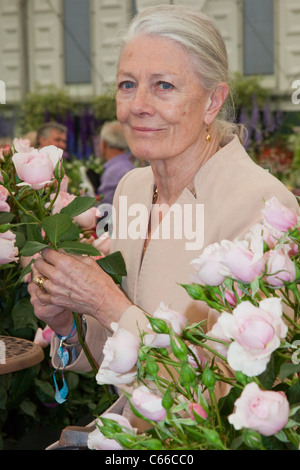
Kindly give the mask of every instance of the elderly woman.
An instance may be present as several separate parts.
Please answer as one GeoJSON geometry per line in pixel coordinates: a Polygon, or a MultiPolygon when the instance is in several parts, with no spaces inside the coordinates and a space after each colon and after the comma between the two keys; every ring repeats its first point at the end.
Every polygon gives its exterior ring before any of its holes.
{"type": "MultiPolygon", "coordinates": [[[[208,329],[214,323],[214,313],[206,305],[192,300],[179,283],[189,283],[191,271],[190,263],[209,244],[243,236],[252,225],[259,222],[264,201],[275,195],[283,205],[297,209],[297,203],[293,195],[276,179],[253,162],[244,149],[240,129],[220,118],[220,112],[229,92],[227,55],[223,40],[212,21],[200,12],[177,6],[157,6],[145,10],[134,18],[122,45],[117,74],[117,115],[132,154],[151,165],[130,171],[119,183],[114,199],[116,222],[110,251],[121,251],[126,262],[127,274],[120,289],[92,258],[74,256],[45,249],[33,268],[34,276],[44,275],[46,279],[41,289],[33,283],[28,286],[36,316],[46,322],[59,336],[70,336],[73,322],[72,311],[84,315],[87,323],[85,339],[94,358],[101,364],[103,344],[111,333],[111,323],[115,322],[138,335],[148,323],[144,313],[153,314],[161,302],[183,314],[192,322],[206,319],[208,329]],[[136,204],[147,209],[148,219],[142,236],[138,237],[129,222],[136,221],[136,204]],[[169,221],[170,229],[168,233],[159,230],[165,220],[169,221]],[[172,226],[170,213],[176,205],[178,212],[174,213],[175,222],[172,226]],[[187,225],[193,218],[194,232],[187,230],[187,225]],[[194,244],[190,233],[195,233],[194,244]]],[[[76,350],[71,368],[86,371],[90,366],[84,355],[77,347],[77,333],[65,341],[76,350]]],[[[52,346],[53,363],[57,363],[55,340],[52,346]]]]}

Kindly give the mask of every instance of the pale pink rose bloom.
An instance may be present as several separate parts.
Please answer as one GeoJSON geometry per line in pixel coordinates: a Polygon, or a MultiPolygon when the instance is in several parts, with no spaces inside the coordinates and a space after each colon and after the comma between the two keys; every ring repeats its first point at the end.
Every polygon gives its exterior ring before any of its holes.
{"type": "Polygon", "coordinates": [[[10,211],[10,207],[8,203],[6,201],[9,194],[8,190],[2,185],[0,183],[0,211],[4,212],[8,212],[10,211]]]}
{"type": "Polygon", "coordinates": [[[265,260],[261,253],[256,253],[252,252],[249,248],[249,243],[245,240],[242,241],[236,240],[230,244],[232,245],[223,256],[223,264],[231,274],[231,277],[246,283],[250,283],[255,279],[263,274],[265,267],[265,260]]]}
{"type": "Polygon", "coordinates": [[[17,247],[15,247],[16,235],[12,233],[14,232],[9,231],[2,233],[0,233],[0,265],[1,265],[13,262],[18,261],[18,256],[19,252],[17,247]]]}
{"type": "Polygon", "coordinates": [[[147,419],[155,421],[159,421],[163,420],[166,416],[166,411],[162,405],[162,399],[150,391],[147,387],[142,385],[134,390],[131,397],[131,402],[134,407],[140,413],[147,419]]]}
{"type": "MultiPolygon", "coordinates": [[[[74,200],[76,196],[64,191],[60,191],[53,205],[52,210],[52,214],[60,213],[61,209],[67,206],[74,200]]],[[[51,194],[50,196],[50,200],[54,200],[55,194],[51,194]]]]}
{"type": "Polygon", "coordinates": [[[33,342],[40,345],[42,348],[46,348],[51,342],[51,338],[52,338],[54,332],[53,331],[49,326],[46,326],[44,329],[40,328],[37,329],[33,342]]]}
{"type": "Polygon", "coordinates": [[[140,342],[139,338],[129,331],[124,328],[119,327],[115,322],[110,325],[114,332],[112,336],[108,338],[104,346],[103,350],[105,363],[109,365],[109,369],[119,374],[130,372],[137,362],[140,342]]]}
{"type": "MultiPolygon", "coordinates": [[[[186,317],[176,311],[169,309],[162,301],[159,307],[155,311],[152,318],[158,318],[164,320],[174,331],[179,337],[186,325],[187,321],[186,317]]],[[[160,348],[164,347],[166,348],[170,346],[170,339],[169,334],[159,333],[149,333],[144,336],[143,340],[145,345],[160,348]]],[[[151,325],[149,323],[148,327],[151,329],[151,325]]]]}
{"type": "Polygon", "coordinates": [[[218,319],[217,324],[222,331],[224,336],[233,341],[229,345],[227,356],[228,364],[235,370],[241,371],[248,376],[253,376],[258,375],[264,371],[272,353],[276,349],[280,346],[280,340],[286,336],[288,329],[282,319],[282,307],[280,298],[268,298],[260,302],[258,307],[256,307],[248,301],[243,302],[238,305],[231,314],[223,312],[218,319]]]}
{"type": "Polygon", "coordinates": [[[210,245],[206,247],[200,256],[192,261],[191,264],[195,270],[195,274],[190,277],[192,281],[201,285],[207,285],[216,286],[221,284],[224,282],[226,274],[224,274],[223,257],[224,250],[228,249],[227,248],[227,241],[223,241],[221,244],[215,243],[210,245]]]}
{"type": "Polygon", "coordinates": [[[99,250],[102,255],[107,256],[110,252],[111,240],[108,232],[104,232],[100,237],[95,239],[92,244],[93,244],[94,247],[99,250]]]}
{"type": "Polygon", "coordinates": [[[290,259],[289,252],[289,246],[284,244],[280,249],[274,250],[267,252],[267,274],[264,279],[266,283],[276,287],[284,286],[284,282],[291,282],[295,280],[296,272],[295,266],[294,262],[290,259]]]}
{"type": "MultiPolygon", "coordinates": [[[[123,450],[123,448],[116,440],[107,438],[102,434],[101,429],[103,425],[101,419],[97,419],[95,423],[97,426],[95,430],[89,433],[88,438],[87,445],[90,450],[123,450]]],[[[122,428],[123,432],[126,432],[127,430],[135,432],[130,423],[124,416],[114,413],[104,413],[102,417],[108,419],[116,421],[122,428]]]]}
{"type": "Polygon", "coordinates": [[[224,332],[219,322],[217,321],[213,326],[211,330],[207,332],[207,336],[211,338],[214,338],[211,340],[207,340],[206,343],[210,347],[225,358],[227,358],[228,348],[231,343],[231,339],[224,332]],[[223,342],[214,341],[215,338],[217,340],[219,340],[223,342]]]}
{"type": "Polygon", "coordinates": [[[168,308],[162,301],[159,306],[155,311],[153,315],[154,318],[158,318],[163,320],[168,324],[170,324],[175,333],[180,336],[187,323],[187,320],[185,316],[179,313],[178,312],[168,308]]]}
{"type": "Polygon", "coordinates": [[[13,145],[17,153],[25,153],[29,152],[34,148],[30,146],[30,141],[29,139],[15,138],[13,141],[13,145]]]}
{"type": "Polygon", "coordinates": [[[24,182],[19,184],[21,186],[26,184],[37,190],[42,188],[47,184],[51,182],[54,176],[54,170],[62,155],[62,150],[54,146],[48,146],[38,150],[34,149],[29,152],[21,153],[15,153],[12,158],[18,177],[24,182]]]}
{"type": "Polygon", "coordinates": [[[266,200],[265,206],[262,212],[264,218],[264,222],[269,225],[282,232],[285,232],[297,225],[298,218],[299,214],[297,214],[295,210],[286,207],[278,201],[276,197],[274,197],[267,201],[266,200]]]}
{"type": "Polygon", "coordinates": [[[101,215],[97,207],[91,207],[91,208],[75,217],[74,218],[74,219],[80,227],[84,230],[89,230],[95,228],[97,220],[101,215]]]}
{"type": "Polygon", "coordinates": [[[189,409],[190,416],[192,420],[195,420],[194,413],[199,415],[200,416],[204,419],[208,418],[207,417],[207,414],[203,407],[200,404],[196,403],[189,403],[188,409],[189,409]]]}
{"type": "Polygon", "coordinates": [[[96,375],[96,381],[99,385],[108,384],[118,386],[123,385],[127,385],[132,384],[136,377],[138,371],[134,370],[124,374],[117,373],[109,369],[109,364],[103,361],[96,375]]]}
{"type": "Polygon", "coordinates": [[[246,385],[239,399],[236,400],[234,413],[229,416],[228,420],[234,427],[237,431],[243,428],[248,428],[258,432],[265,436],[270,436],[275,434],[281,430],[287,424],[289,416],[289,404],[287,399],[282,392],[268,391],[261,390],[257,384],[253,382],[246,385]]]}

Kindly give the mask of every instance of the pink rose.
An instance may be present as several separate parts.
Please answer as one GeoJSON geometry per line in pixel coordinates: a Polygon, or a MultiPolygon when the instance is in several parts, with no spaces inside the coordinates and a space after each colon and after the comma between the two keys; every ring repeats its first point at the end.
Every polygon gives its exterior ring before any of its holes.
{"type": "Polygon", "coordinates": [[[96,377],[97,384],[112,384],[116,385],[132,383],[136,375],[136,369],[132,370],[136,363],[138,358],[138,353],[140,341],[134,334],[123,328],[118,327],[117,323],[112,323],[111,327],[114,332],[113,336],[107,339],[103,349],[104,357],[96,377]]]}
{"type": "Polygon", "coordinates": [[[100,237],[95,239],[92,244],[93,244],[94,247],[99,250],[102,255],[107,256],[110,252],[110,250],[111,240],[108,232],[104,232],[100,237]]]}
{"type": "Polygon", "coordinates": [[[46,184],[50,183],[54,176],[54,169],[61,158],[63,151],[54,146],[48,146],[39,150],[33,149],[29,152],[21,153],[15,153],[12,158],[18,177],[24,182],[19,185],[29,185],[35,190],[43,188],[46,184]]]}
{"type": "Polygon", "coordinates": [[[13,145],[17,153],[25,153],[29,152],[34,149],[32,148],[30,144],[30,140],[29,139],[15,138],[13,141],[13,145]]]}
{"type": "Polygon", "coordinates": [[[220,244],[216,243],[210,245],[206,247],[200,256],[192,261],[191,264],[195,270],[196,274],[192,276],[192,281],[199,284],[203,285],[207,285],[216,286],[221,284],[225,281],[224,268],[222,262],[223,258],[223,254],[224,248],[223,243],[227,243],[225,241],[220,244]]]}
{"type": "Polygon", "coordinates": [[[16,235],[12,233],[14,232],[8,231],[7,232],[1,233],[0,234],[0,265],[1,265],[13,262],[18,261],[18,249],[19,248],[15,247],[16,235]]]}
{"type": "Polygon", "coordinates": [[[140,413],[147,419],[155,421],[159,421],[163,420],[166,416],[166,411],[162,405],[162,399],[153,393],[146,387],[142,385],[133,391],[131,398],[131,402],[134,407],[140,413]]]}
{"type": "MultiPolygon", "coordinates": [[[[164,320],[174,331],[178,336],[180,336],[187,323],[187,320],[185,316],[175,311],[170,309],[161,301],[160,305],[153,314],[153,318],[158,318],[164,320]]],[[[154,333],[153,334],[149,333],[144,336],[144,344],[148,346],[157,347],[170,347],[170,339],[169,334],[165,334],[161,333],[158,334],[154,333]]]]}
{"type": "Polygon", "coordinates": [[[265,202],[265,207],[262,212],[263,213],[264,221],[267,224],[282,232],[285,232],[294,227],[297,223],[298,215],[295,210],[286,207],[278,201],[276,196],[265,202]]]}
{"type": "MultiPolygon", "coordinates": [[[[60,191],[53,205],[52,210],[52,214],[60,213],[61,209],[67,206],[74,200],[76,196],[64,191],[60,191]]],[[[54,200],[55,194],[51,194],[50,196],[50,200],[54,200]]]]}
{"type": "Polygon", "coordinates": [[[287,424],[289,415],[289,403],[285,396],[282,392],[266,391],[261,390],[256,383],[253,382],[246,385],[239,399],[235,400],[235,412],[228,417],[229,422],[238,430],[244,428],[249,428],[256,431],[265,436],[270,436],[275,434],[281,430],[287,424]]]}
{"type": "Polygon", "coordinates": [[[6,201],[9,194],[8,190],[2,185],[0,183],[0,211],[3,212],[8,212],[10,211],[10,207],[8,203],[6,201]]]}
{"type": "Polygon", "coordinates": [[[255,278],[260,276],[263,274],[265,267],[265,260],[261,253],[257,253],[253,252],[249,249],[249,245],[246,240],[242,241],[235,240],[237,241],[232,242],[230,247],[224,254],[222,262],[225,267],[230,272],[232,277],[243,282],[248,283],[252,282],[255,278]]]}
{"type": "Polygon", "coordinates": [[[37,329],[33,342],[40,345],[42,348],[46,348],[51,342],[51,339],[53,335],[53,330],[48,326],[47,325],[44,329],[40,328],[37,329]]]}
{"type": "MultiPolygon", "coordinates": [[[[90,450],[123,450],[123,448],[116,440],[107,438],[102,434],[101,429],[103,425],[101,418],[96,420],[97,428],[88,435],[88,440],[87,445],[90,450]]],[[[131,431],[136,431],[132,427],[129,421],[124,416],[113,413],[104,413],[102,417],[108,419],[115,421],[122,426],[122,431],[125,432],[128,430],[131,431]]]]}
{"type": "Polygon", "coordinates": [[[267,252],[267,274],[265,278],[264,277],[265,282],[273,286],[278,287],[283,286],[285,282],[291,282],[295,280],[296,273],[295,266],[294,262],[290,259],[289,255],[289,251],[290,247],[287,245],[283,245],[280,249],[274,250],[267,252]]]}
{"type": "Polygon", "coordinates": [[[95,228],[97,220],[101,215],[97,207],[91,207],[91,208],[75,217],[74,218],[74,219],[80,227],[84,230],[90,230],[94,228],[95,228]]]}
{"type": "Polygon", "coordinates": [[[103,349],[104,357],[105,362],[109,362],[109,368],[113,371],[119,373],[125,373],[130,371],[135,365],[137,361],[140,342],[139,338],[129,331],[124,328],[120,328],[115,322],[110,325],[114,332],[113,336],[107,339],[103,349]]]}
{"type": "Polygon", "coordinates": [[[280,346],[280,340],[286,336],[288,329],[282,319],[282,313],[281,298],[273,298],[265,299],[259,303],[259,307],[256,307],[248,301],[242,302],[234,309],[232,314],[223,312],[218,319],[217,323],[224,336],[233,341],[229,345],[227,356],[227,360],[230,366],[235,370],[241,371],[248,376],[253,376],[258,375],[264,371],[272,353],[276,349],[280,346]]]}
{"type": "Polygon", "coordinates": [[[204,419],[208,418],[207,417],[207,414],[203,407],[200,404],[196,403],[189,403],[188,410],[189,408],[190,417],[194,420],[195,420],[194,413],[199,415],[200,416],[204,419]]]}

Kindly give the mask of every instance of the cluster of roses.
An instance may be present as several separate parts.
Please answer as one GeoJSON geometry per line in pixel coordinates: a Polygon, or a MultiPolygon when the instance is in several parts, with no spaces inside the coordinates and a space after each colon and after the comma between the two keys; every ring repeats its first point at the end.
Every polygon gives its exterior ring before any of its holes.
{"type": "MultiPolygon", "coordinates": [[[[61,179],[59,187],[59,191],[57,191],[57,176],[63,174],[62,150],[52,145],[42,148],[38,150],[30,146],[30,141],[26,139],[19,139],[15,138],[12,147],[8,146],[0,150],[0,162],[1,166],[0,177],[0,212],[10,212],[13,201],[16,191],[33,190],[38,191],[42,189],[52,188],[53,193],[50,193],[44,205],[44,210],[51,209],[51,214],[59,213],[63,207],[65,207],[74,200],[76,196],[68,192],[68,179],[65,174],[61,179]],[[10,175],[13,174],[13,182],[10,175]]],[[[16,236],[10,229],[0,233],[0,265],[18,261],[18,249],[15,245],[16,240],[16,236]]],[[[80,228],[83,233],[95,233],[95,229],[97,220],[100,216],[99,210],[95,207],[92,207],[73,218],[80,228]]],[[[94,244],[97,249],[100,249],[99,240],[94,236],[89,242],[94,244]]],[[[87,239],[82,236],[82,241],[87,241],[87,239]]],[[[19,204],[16,208],[20,208],[19,204]]]]}
{"type": "MultiPolygon", "coordinates": [[[[227,417],[228,421],[236,430],[249,429],[264,436],[273,436],[287,426],[291,416],[291,409],[286,395],[282,391],[265,390],[256,378],[266,370],[273,352],[284,345],[288,349],[294,335],[299,332],[297,308],[294,309],[295,319],[284,314],[283,302],[289,304],[289,298],[281,298],[287,293],[293,296],[290,305],[299,305],[299,267],[300,215],[280,204],[275,197],[266,202],[263,212],[263,223],[253,226],[243,241],[225,242],[211,245],[192,263],[195,273],[192,277],[193,286],[210,290],[213,307],[218,305],[219,317],[211,331],[202,335],[203,340],[194,344],[192,334],[185,334],[196,330],[199,325],[188,326],[185,317],[170,309],[162,303],[149,321],[149,331],[141,333],[141,340],[116,324],[112,325],[115,334],[105,343],[103,362],[96,377],[97,383],[134,386],[130,396],[130,402],[137,415],[152,423],[168,421],[170,397],[166,398],[170,390],[163,381],[159,381],[159,367],[151,356],[151,350],[164,351],[165,364],[172,365],[170,353],[177,357],[178,387],[173,377],[171,404],[176,399],[177,410],[185,410],[191,421],[197,416],[197,425],[209,417],[209,407],[203,395],[204,388],[212,390],[215,380],[210,383],[207,377],[214,377],[209,372],[212,363],[216,358],[226,364],[243,379],[243,391],[234,404],[234,411],[227,417]],[[152,385],[145,379],[143,361],[151,368],[152,385]],[[193,385],[193,393],[183,398],[181,394],[186,385],[193,385]],[[196,344],[209,351],[211,355],[203,354],[196,344]]],[[[98,427],[89,437],[89,448],[94,449],[122,448],[122,431],[131,435],[130,445],[133,445],[135,431],[124,417],[109,413],[97,421],[98,427]],[[120,423],[112,428],[110,433],[108,424],[111,420],[120,423]],[[117,428],[121,436],[119,440],[112,438],[117,428]]],[[[219,376],[220,381],[227,378],[219,376]]]]}

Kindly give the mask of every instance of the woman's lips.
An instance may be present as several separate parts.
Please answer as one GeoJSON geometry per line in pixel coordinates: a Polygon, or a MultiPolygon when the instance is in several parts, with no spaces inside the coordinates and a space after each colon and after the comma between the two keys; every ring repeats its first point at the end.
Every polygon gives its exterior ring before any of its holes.
{"type": "Polygon", "coordinates": [[[132,130],[134,131],[141,132],[158,132],[162,130],[162,129],[157,128],[145,127],[132,126],[132,130]]]}

